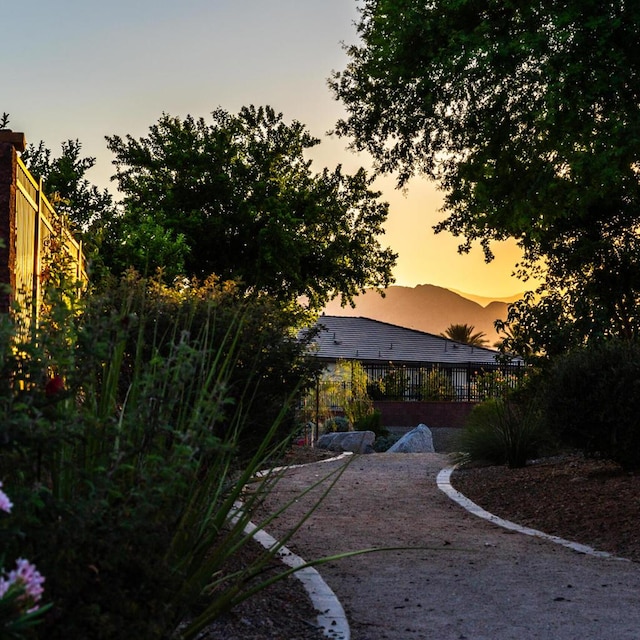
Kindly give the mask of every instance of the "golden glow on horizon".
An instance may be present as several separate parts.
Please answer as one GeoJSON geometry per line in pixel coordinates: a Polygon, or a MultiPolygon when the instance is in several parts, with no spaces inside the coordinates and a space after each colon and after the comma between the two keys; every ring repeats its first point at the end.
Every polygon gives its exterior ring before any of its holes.
{"type": "Polygon", "coordinates": [[[380,180],[383,197],[390,203],[390,212],[382,242],[399,254],[394,272],[397,285],[414,287],[419,284],[431,284],[488,297],[506,297],[536,288],[535,281],[522,282],[512,275],[521,257],[521,252],[514,241],[496,243],[492,247],[496,258],[491,262],[486,264],[481,247],[476,246],[467,254],[460,254],[457,249],[462,240],[447,233],[435,234],[432,227],[446,216],[441,210],[442,196],[435,184],[426,180],[414,180],[405,195],[393,187],[393,179],[380,180]]]}
{"type": "MultiPolygon", "coordinates": [[[[7,68],[6,84],[12,87],[1,108],[11,114],[11,129],[25,132],[28,141],[36,144],[41,140],[57,155],[61,141],[77,138],[82,144],[83,155],[97,158],[96,167],[87,176],[94,184],[114,191],[112,157],[103,141],[106,135],[144,136],[163,112],[183,117],[188,113],[205,118],[218,106],[235,113],[243,104],[271,105],[289,121],[297,119],[323,142],[311,152],[315,172],[341,164],[348,173],[371,165],[370,160],[347,149],[348,141],[325,135],[344,114],[341,104],[334,100],[326,84],[332,69],[341,70],[348,61],[340,42],[351,43],[357,38],[353,25],[358,16],[356,3],[334,0],[312,3],[295,2],[267,3],[258,0],[178,3],[161,0],[136,3],[116,0],[79,11],[70,3],[42,3],[30,27],[30,47],[21,56],[13,55],[24,46],[21,30],[8,30],[0,44],[5,58],[14,60],[7,68]],[[49,25],[52,19],[67,26],[65,39],[53,36],[49,25]],[[123,38],[123,27],[127,34],[144,33],[144,38],[123,38]],[[35,69],[40,81],[32,82],[35,69]],[[50,100],[39,99],[44,92],[50,100]]],[[[434,185],[424,180],[413,180],[406,196],[397,190],[391,176],[375,182],[390,205],[387,233],[380,241],[400,255],[394,273],[398,285],[431,284],[492,297],[512,295],[534,287],[532,283],[522,283],[511,275],[520,256],[513,242],[496,247],[494,263],[485,265],[481,249],[476,247],[469,255],[458,255],[459,240],[446,234],[435,235],[431,227],[442,219],[441,196],[434,185]]],[[[7,24],[20,22],[22,9],[19,3],[12,3],[2,16],[7,24]]]]}

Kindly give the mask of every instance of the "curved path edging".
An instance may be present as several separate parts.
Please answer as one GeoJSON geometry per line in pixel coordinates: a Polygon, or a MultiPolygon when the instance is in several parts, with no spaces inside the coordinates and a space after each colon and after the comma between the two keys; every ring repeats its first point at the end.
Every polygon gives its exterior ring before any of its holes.
{"type": "MultiPolygon", "coordinates": [[[[318,627],[322,629],[325,637],[335,640],[350,640],[351,636],[349,624],[343,607],[336,595],[314,567],[306,566],[306,562],[283,545],[276,554],[286,566],[297,569],[292,575],[300,580],[313,605],[319,613],[317,619],[318,627]]],[[[249,522],[244,529],[244,533],[252,537],[265,548],[269,549],[279,544],[277,540],[264,530],[258,528],[253,522],[249,522]]],[[[291,465],[257,473],[258,476],[287,469],[295,468],[308,465],[291,465]]],[[[353,454],[347,452],[338,456],[309,464],[319,464],[326,462],[335,461],[353,454]]]]}
{"type": "Polygon", "coordinates": [[[627,561],[626,559],[617,557],[607,552],[597,550],[587,545],[567,540],[560,537],[551,535],[535,529],[522,526],[498,517],[483,509],[454,488],[451,484],[451,476],[456,467],[451,466],[443,469],[438,473],[436,480],[439,489],[443,491],[447,496],[471,513],[504,528],[523,534],[540,538],[565,546],[577,552],[592,556],[609,558],[627,561]]]}

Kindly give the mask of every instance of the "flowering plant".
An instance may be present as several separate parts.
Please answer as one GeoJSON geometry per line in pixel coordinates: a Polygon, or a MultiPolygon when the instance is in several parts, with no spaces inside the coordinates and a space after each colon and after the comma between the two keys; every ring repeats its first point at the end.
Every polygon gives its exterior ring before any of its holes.
{"type": "MultiPolygon", "coordinates": [[[[41,616],[50,606],[41,607],[38,603],[44,590],[42,586],[45,579],[32,563],[20,557],[16,562],[16,568],[8,573],[3,569],[0,570],[0,638],[6,638],[19,639],[24,637],[24,632],[30,627],[38,623],[41,616]]],[[[2,482],[0,482],[0,511],[11,513],[13,505],[6,493],[2,490],[2,482]]],[[[4,567],[4,557],[0,565],[4,567]]]]}

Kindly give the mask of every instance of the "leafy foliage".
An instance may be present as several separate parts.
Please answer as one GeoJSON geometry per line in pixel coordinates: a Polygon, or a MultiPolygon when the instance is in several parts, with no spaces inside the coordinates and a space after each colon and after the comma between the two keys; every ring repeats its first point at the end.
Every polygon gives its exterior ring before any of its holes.
{"type": "Polygon", "coordinates": [[[555,360],[548,372],[543,399],[544,416],[548,429],[556,433],[568,445],[580,448],[590,455],[599,455],[615,460],[628,469],[640,469],[640,425],[637,418],[640,413],[640,345],[636,342],[614,340],[577,349],[555,360]]]}
{"type": "Polygon", "coordinates": [[[116,214],[116,206],[111,195],[106,189],[101,191],[86,178],[87,172],[95,166],[95,158],[81,156],[82,144],[77,140],[69,140],[61,144],[61,154],[56,158],[42,141],[36,146],[29,145],[21,155],[22,160],[35,178],[43,180],[43,190],[54,207],[57,215],[83,243],[84,254],[90,261],[91,274],[94,281],[100,278],[104,270],[104,263],[99,253],[104,237],[105,227],[116,214]]]}
{"type": "Polygon", "coordinates": [[[332,416],[324,422],[323,429],[325,433],[342,432],[346,432],[351,430],[351,425],[349,421],[346,417],[342,416],[332,416]]]}
{"type": "Polygon", "coordinates": [[[42,141],[35,147],[30,144],[20,157],[34,177],[43,179],[45,192],[50,200],[55,206],[57,213],[66,217],[76,231],[88,231],[97,221],[105,219],[115,214],[113,199],[106,189],[101,191],[85,177],[86,173],[95,166],[96,158],[81,156],[82,144],[77,140],[69,140],[61,144],[61,155],[54,158],[50,149],[46,148],[42,141]]]}
{"type": "Polygon", "coordinates": [[[147,138],[109,136],[108,145],[115,155],[116,177],[124,197],[125,215],[113,222],[108,261],[120,272],[131,265],[147,273],[162,265],[170,278],[184,267],[186,275],[204,278],[213,273],[224,279],[241,281],[247,290],[262,291],[287,302],[305,295],[313,308],[320,308],[328,300],[341,293],[347,302],[366,287],[388,286],[396,255],[379,245],[388,206],[378,201],[379,193],[370,190],[371,181],[362,170],[346,176],[339,167],[314,174],[303,153],[319,143],[300,122],[287,123],[269,107],[248,107],[233,115],[219,108],[212,115],[212,124],[188,115],[184,120],[164,114],[150,129],[147,138]]]}
{"type": "Polygon", "coordinates": [[[380,172],[396,172],[401,186],[418,172],[438,180],[445,193],[446,218],[435,227],[463,237],[462,252],[479,240],[488,259],[492,258],[491,241],[515,238],[525,253],[518,272],[525,278],[543,269],[546,279],[538,297],[531,296],[514,310],[512,319],[533,349],[549,355],[600,336],[637,337],[639,327],[635,311],[640,301],[640,268],[637,260],[640,222],[640,105],[638,89],[640,30],[640,6],[621,1],[577,0],[561,3],[544,0],[528,3],[453,1],[427,3],[416,0],[364,0],[358,25],[360,43],[346,48],[350,61],[346,69],[332,77],[331,86],[349,114],[335,126],[338,134],[352,137],[354,149],[370,151],[380,172]]]}
{"type": "Polygon", "coordinates": [[[368,384],[368,393],[373,400],[402,400],[407,392],[409,381],[408,375],[404,367],[398,367],[390,363],[389,367],[382,377],[377,380],[371,380],[368,384]]]}
{"type": "Polygon", "coordinates": [[[451,376],[437,367],[427,371],[421,371],[421,384],[419,394],[420,399],[427,401],[454,400],[455,396],[455,391],[451,376]]]}
{"type": "Polygon", "coordinates": [[[214,281],[170,287],[129,274],[105,291],[83,300],[59,290],[60,278],[51,277],[40,324],[29,332],[17,330],[9,316],[0,317],[0,473],[16,505],[16,526],[21,534],[8,538],[7,554],[32,558],[47,577],[47,594],[54,603],[39,631],[46,638],[168,638],[180,627],[179,637],[195,638],[195,629],[259,589],[261,572],[277,549],[266,551],[240,575],[229,574],[226,561],[250,539],[243,531],[253,506],[276,479],[273,475],[256,484],[254,497],[235,521],[228,520],[250,477],[289,438],[284,422],[297,390],[313,372],[305,366],[304,348],[290,331],[292,321],[279,305],[239,295],[232,285],[214,281]],[[206,587],[213,589],[206,603],[201,599],[206,587]]]}

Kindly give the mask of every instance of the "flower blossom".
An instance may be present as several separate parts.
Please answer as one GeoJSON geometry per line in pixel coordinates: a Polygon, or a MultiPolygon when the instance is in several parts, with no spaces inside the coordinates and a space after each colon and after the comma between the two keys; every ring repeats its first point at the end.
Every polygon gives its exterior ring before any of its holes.
{"type": "Polygon", "coordinates": [[[59,374],[55,374],[49,378],[45,386],[45,395],[48,397],[53,397],[58,395],[65,390],[64,379],[59,374]]]}
{"type": "Polygon", "coordinates": [[[0,511],[3,511],[7,513],[11,513],[11,511],[13,504],[9,498],[4,492],[1,488],[3,483],[0,481],[0,511]]]}
{"type": "MultiPolygon", "coordinates": [[[[7,578],[0,576],[0,598],[2,598],[12,586],[24,589],[24,595],[19,597],[27,599],[29,604],[35,603],[39,601],[44,591],[43,584],[45,579],[39,572],[33,564],[29,563],[26,559],[21,558],[16,561],[16,569],[10,572],[7,578]]],[[[38,609],[37,606],[29,609],[28,614],[38,609]]]]}

